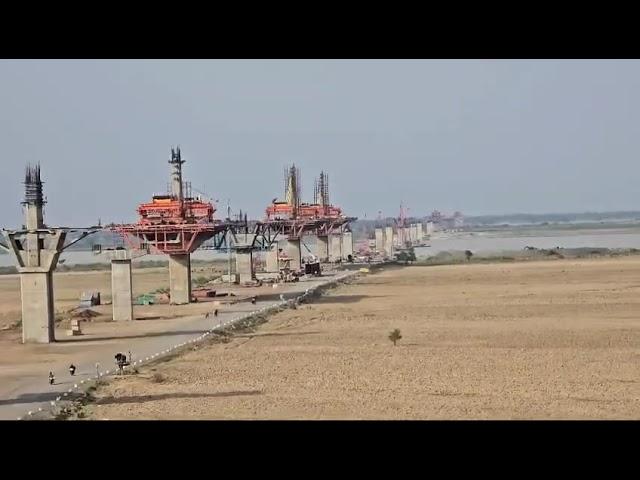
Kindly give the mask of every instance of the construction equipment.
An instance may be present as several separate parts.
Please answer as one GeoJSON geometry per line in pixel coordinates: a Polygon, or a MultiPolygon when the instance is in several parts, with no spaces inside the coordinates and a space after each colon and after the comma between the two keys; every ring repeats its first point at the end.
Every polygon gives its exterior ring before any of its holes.
{"type": "Polygon", "coordinates": [[[136,224],[116,225],[111,228],[130,243],[129,247],[133,249],[147,248],[154,253],[162,253],[172,255],[182,255],[191,253],[207,240],[224,230],[224,225],[214,219],[215,205],[199,197],[195,198],[191,195],[191,187],[189,182],[183,182],[182,166],[185,162],[179,148],[171,150],[171,158],[168,163],[171,167],[171,184],[170,191],[162,195],[154,195],[151,202],[140,204],[137,209],[139,217],[136,224]]]}
{"type": "Polygon", "coordinates": [[[319,260],[314,262],[305,264],[305,274],[309,275],[320,276],[321,276],[321,268],[319,260]]]}
{"type": "Polygon", "coordinates": [[[301,194],[300,171],[294,164],[285,170],[285,201],[279,201],[275,198],[267,208],[266,213],[267,219],[282,220],[305,219],[338,218],[342,217],[342,210],[338,207],[333,206],[329,202],[329,190],[328,177],[323,171],[315,184],[313,204],[305,203],[301,202],[301,194]]]}

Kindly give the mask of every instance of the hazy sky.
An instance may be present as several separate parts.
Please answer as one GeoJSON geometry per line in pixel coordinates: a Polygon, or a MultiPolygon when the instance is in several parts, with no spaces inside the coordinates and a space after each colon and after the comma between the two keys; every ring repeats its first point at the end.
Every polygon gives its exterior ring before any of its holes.
{"type": "Polygon", "coordinates": [[[640,160],[640,61],[346,61],[0,61],[0,227],[20,224],[23,171],[26,162],[41,162],[47,200],[46,222],[52,225],[84,226],[98,221],[133,221],[137,204],[166,189],[169,175],[168,161],[171,146],[181,144],[187,181],[219,200],[220,217],[230,197],[232,208],[248,210],[250,217],[262,216],[267,202],[282,195],[282,168],[293,161],[302,168],[304,200],[312,200],[313,180],[322,168],[330,174],[332,200],[353,216],[375,218],[379,209],[386,215],[396,215],[401,199],[411,208],[410,214],[424,215],[436,208],[447,213],[458,209],[467,214],[569,212],[640,209],[640,160]]]}

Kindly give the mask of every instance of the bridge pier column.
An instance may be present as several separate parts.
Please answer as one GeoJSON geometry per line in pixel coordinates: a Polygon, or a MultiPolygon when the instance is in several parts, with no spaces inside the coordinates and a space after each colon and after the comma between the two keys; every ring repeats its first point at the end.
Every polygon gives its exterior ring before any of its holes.
{"type": "Polygon", "coordinates": [[[266,253],[266,271],[269,273],[275,273],[279,272],[279,250],[277,244],[273,248],[266,253]]]}
{"type": "Polygon", "coordinates": [[[342,257],[342,233],[334,234],[329,236],[329,261],[334,263],[341,261],[342,257]]]}
{"type": "Polygon", "coordinates": [[[190,304],[191,296],[191,269],[190,254],[175,254],[169,256],[169,272],[170,294],[170,303],[174,305],[190,304]]]}
{"type": "Polygon", "coordinates": [[[113,321],[130,321],[134,320],[133,313],[132,272],[132,260],[126,259],[111,259],[112,288],[112,297],[113,321]]]}
{"type": "Polygon", "coordinates": [[[43,272],[23,271],[20,275],[22,310],[22,339],[23,343],[50,343],[55,342],[55,335],[54,330],[55,324],[53,294],[53,284],[52,271],[43,272]]]}
{"type": "Polygon", "coordinates": [[[235,254],[236,260],[236,272],[238,280],[240,284],[249,283],[255,280],[255,273],[253,265],[253,261],[252,248],[246,249],[237,249],[235,254]]]}
{"type": "Polygon", "coordinates": [[[301,244],[300,238],[289,238],[287,241],[287,253],[291,260],[290,263],[290,267],[292,271],[299,271],[302,265],[301,244]]]}
{"type": "Polygon", "coordinates": [[[343,260],[347,261],[350,254],[353,258],[353,236],[351,231],[347,231],[343,233],[342,242],[342,252],[343,260]]]}
{"type": "Polygon", "coordinates": [[[375,231],[375,250],[377,254],[383,254],[384,250],[384,232],[382,228],[376,228],[375,231]]]}
{"type": "Polygon", "coordinates": [[[329,257],[329,236],[316,236],[316,255],[320,262],[326,262],[329,257]]]}
{"type": "Polygon", "coordinates": [[[386,257],[389,259],[393,258],[393,253],[394,248],[393,241],[393,227],[389,226],[385,228],[384,241],[384,249],[386,257]]]}

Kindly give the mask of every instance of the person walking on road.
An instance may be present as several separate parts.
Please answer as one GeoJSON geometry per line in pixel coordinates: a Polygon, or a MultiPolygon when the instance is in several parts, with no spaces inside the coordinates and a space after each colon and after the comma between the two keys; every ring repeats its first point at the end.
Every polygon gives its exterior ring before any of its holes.
{"type": "Polygon", "coordinates": [[[115,356],[116,364],[117,365],[119,374],[122,375],[124,374],[124,367],[130,364],[127,361],[127,356],[121,353],[117,353],[115,356]]]}
{"type": "Polygon", "coordinates": [[[49,374],[49,384],[52,385],[54,384],[55,380],[55,378],[53,372],[50,371],[49,374]]]}
{"type": "Polygon", "coordinates": [[[76,369],[75,365],[71,364],[69,367],[69,371],[71,376],[74,376],[75,374],[76,369]]]}

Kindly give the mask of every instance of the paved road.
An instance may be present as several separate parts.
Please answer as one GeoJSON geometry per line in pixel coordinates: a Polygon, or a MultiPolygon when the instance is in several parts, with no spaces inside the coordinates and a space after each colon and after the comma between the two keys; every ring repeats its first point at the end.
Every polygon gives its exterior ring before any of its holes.
{"type": "MultiPolygon", "coordinates": [[[[20,418],[34,418],[27,415],[27,411],[32,411],[37,419],[39,408],[46,412],[52,408],[50,403],[58,399],[65,400],[83,387],[82,382],[96,376],[96,362],[100,365],[100,373],[105,374],[108,369],[110,375],[116,370],[114,356],[118,351],[127,354],[131,350],[135,362],[168,350],[176,345],[197,339],[219,325],[231,323],[259,309],[276,305],[281,302],[271,299],[264,301],[259,301],[254,305],[247,303],[237,304],[214,317],[205,318],[201,315],[182,318],[178,320],[164,321],[153,330],[144,334],[118,337],[96,337],[88,340],[68,341],[51,344],[51,352],[61,354],[59,359],[42,363],[34,362],[24,370],[0,377],[0,420],[14,420],[20,418]],[[68,373],[69,359],[66,348],[79,349],[73,356],[77,371],[73,377],[68,373]],[[56,378],[55,385],[48,385],[48,371],[53,371],[56,378]]],[[[336,272],[319,278],[302,279],[299,283],[285,284],[277,292],[282,293],[286,300],[299,296],[309,289],[349,276],[354,272],[336,272]]]]}

